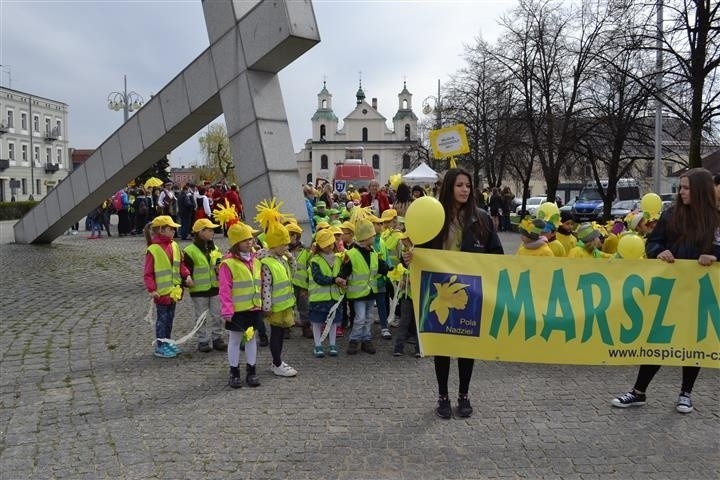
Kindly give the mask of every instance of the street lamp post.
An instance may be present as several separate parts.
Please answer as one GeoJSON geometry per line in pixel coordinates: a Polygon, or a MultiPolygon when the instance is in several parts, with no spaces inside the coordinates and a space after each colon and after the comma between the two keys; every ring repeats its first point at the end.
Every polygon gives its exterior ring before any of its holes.
{"type": "Polygon", "coordinates": [[[124,75],[124,87],[123,92],[111,92],[108,96],[108,108],[115,111],[123,110],[124,116],[124,122],[127,122],[129,117],[129,113],[140,108],[144,103],[143,97],[134,91],[127,92],[127,82],[126,75],[124,75]]]}
{"type": "MultiPolygon", "coordinates": [[[[438,87],[437,96],[433,96],[431,95],[425,98],[422,103],[423,107],[422,111],[425,115],[429,115],[431,113],[435,112],[435,124],[434,128],[438,129],[442,128],[442,101],[440,87],[440,79],[438,79],[438,87]],[[429,102],[432,101],[432,104],[429,102]]],[[[432,167],[435,167],[434,160],[431,161],[432,167]]]]}

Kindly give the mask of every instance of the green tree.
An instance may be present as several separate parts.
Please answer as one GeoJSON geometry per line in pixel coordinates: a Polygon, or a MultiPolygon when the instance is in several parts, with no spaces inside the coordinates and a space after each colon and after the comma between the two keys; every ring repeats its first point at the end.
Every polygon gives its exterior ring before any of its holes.
{"type": "Polygon", "coordinates": [[[235,182],[233,155],[231,151],[229,139],[224,125],[220,123],[215,123],[210,125],[205,133],[200,137],[199,142],[204,159],[204,167],[196,167],[198,178],[203,178],[212,181],[224,180],[227,182],[235,182]]]}
{"type": "Polygon", "coordinates": [[[169,158],[165,155],[148,169],[135,179],[135,184],[138,186],[143,186],[146,181],[151,177],[155,177],[163,181],[164,183],[170,180],[169,176],[170,168],[169,158]]]}

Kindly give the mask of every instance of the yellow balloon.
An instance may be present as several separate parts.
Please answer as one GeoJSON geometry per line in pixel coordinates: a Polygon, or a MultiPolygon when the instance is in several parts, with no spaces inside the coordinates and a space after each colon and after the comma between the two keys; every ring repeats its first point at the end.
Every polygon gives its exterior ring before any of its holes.
{"type": "Polygon", "coordinates": [[[442,205],[436,198],[429,196],[424,196],[413,201],[408,208],[405,215],[405,221],[406,233],[415,245],[422,244],[428,242],[437,236],[442,229],[445,219],[445,213],[442,205]]]}
{"type": "Polygon", "coordinates": [[[560,222],[560,212],[558,207],[556,203],[550,202],[543,202],[538,208],[536,214],[536,218],[543,220],[547,222],[551,222],[557,226],[560,222]]]}
{"type": "Polygon", "coordinates": [[[626,234],[620,237],[617,247],[617,252],[623,259],[640,259],[644,257],[645,251],[645,242],[641,237],[635,234],[626,234]]]}
{"type": "Polygon", "coordinates": [[[640,203],[640,207],[643,212],[647,212],[651,214],[656,214],[660,212],[662,208],[662,201],[659,195],[655,193],[646,193],[642,198],[640,203]]]}

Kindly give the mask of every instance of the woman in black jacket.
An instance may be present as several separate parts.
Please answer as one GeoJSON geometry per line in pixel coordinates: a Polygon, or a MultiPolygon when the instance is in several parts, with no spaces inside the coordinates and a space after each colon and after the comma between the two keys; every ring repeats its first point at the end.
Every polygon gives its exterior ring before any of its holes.
{"type": "MultiPolygon", "coordinates": [[[[720,258],[720,213],[717,209],[712,177],[709,171],[702,168],[694,168],[681,175],[679,179],[679,193],[673,207],[663,213],[647,240],[646,247],[646,256],[650,259],[656,258],[671,264],[677,259],[697,260],[700,265],[710,266],[720,258]]],[[[612,400],[612,406],[622,408],[646,405],[645,391],[660,367],[659,365],[642,365],[639,370],[635,384],[632,390],[612,400]]],[[[681,413],[690,413],[694,409],[690,395],[701,367],[683,366],[681,391],[676,404],[676,410],[681,413]]]]}
{"type": "MultiPolygon", "coordinates": [[[[473,193],[472,177],[465,170],[456,168],[446,171],[440,190],[439,200],[445,210],[445,222],[439,234],[423,247],[445,250],[481,253],[504,254],[503,248],[492,221],[487,212],[478,208],[473,193]]],[[[436,412],[439,417],[446,419],[452,418],[452,411],[448,393],[448,382],[450,363],[450,357],[436,356],[434,360],[439,396],[436,412]]],[[[473,372],[474,358],[458,358],[459,381],[458,412],[459,417],[469,417],[474,413],[468,397],[469,386],[473,372]]],[[[412,255],[406,255],[404,260],[409,261],[412,255]]]]}

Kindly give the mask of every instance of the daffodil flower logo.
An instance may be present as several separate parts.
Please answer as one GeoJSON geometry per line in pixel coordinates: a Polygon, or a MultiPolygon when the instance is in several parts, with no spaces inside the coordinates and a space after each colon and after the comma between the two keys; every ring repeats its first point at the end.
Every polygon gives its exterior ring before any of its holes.
{"type": "Polygon", "coordinates": [[[456,283],[457,279],[457,275],[452,275],[447,283],[433,283],[437,294],[430,304],[429,309],[430,312],[435,312],[441,325],[446,323],[450,309],[463,309],[467,306],[468,296],[465,290],[469,285],[468,284],[456,283]]]}

